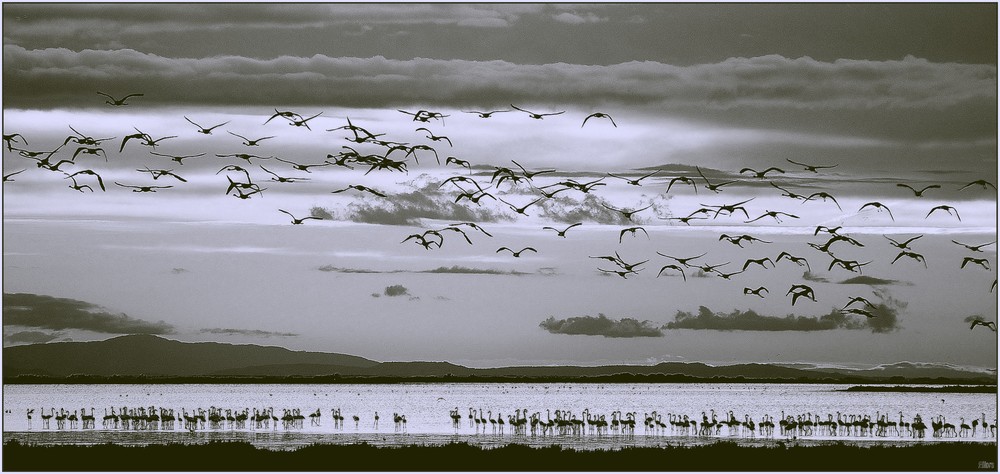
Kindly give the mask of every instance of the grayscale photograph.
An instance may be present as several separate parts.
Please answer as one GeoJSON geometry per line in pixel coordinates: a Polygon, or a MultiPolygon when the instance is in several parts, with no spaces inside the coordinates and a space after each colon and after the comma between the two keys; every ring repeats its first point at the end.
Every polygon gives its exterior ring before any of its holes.
{"type": "Polygon", "coordinates": [[[13,471],[997,471],[997,43],[997,3],[3,3],[3,177],[3,470],[13,471]]]}

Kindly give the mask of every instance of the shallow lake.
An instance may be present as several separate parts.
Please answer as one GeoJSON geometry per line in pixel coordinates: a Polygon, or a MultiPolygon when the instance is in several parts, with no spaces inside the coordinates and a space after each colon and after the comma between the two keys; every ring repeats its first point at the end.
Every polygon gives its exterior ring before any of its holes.
{"type": "MultiPolygon", "coordinates": [[[[278,418],[296,409],[304,418],[301,427],[286,427],[279,423],[257,428],[251,420],[242,427],[225,422],[213,428],[210,423],[201,424],[191,433],[179,422],[171,429],[144,430],[142,438],[149,442],[198,442],[213,439],[267,438],[269,444],[323,442],[328,434],[342,434],[340,440],[375,440],[384,435],[383,441],[397,445],[407,438],[433,440],[455,436],[482,436],[502,443],[513,439],[508,417],[517,413],[537,414],[542,422],[556,418],[557,410],[582,421],[584,410],[611,423],[614,412],[635,413],[635,437],[695,442],[697,432],[682,432],[669,422],[673,415],[685,415],[699,423],[714,410],[719,422],[728,419],[730,410],[741,423],[747,415],[758,425],[766,415],[777,425],[783,415],[822,420],[869,416],[872,423],[888,412],[887,421],[911,423],[918,413],[930,428],[932,417],[942,416],[954,426],[980,424],[975,436],[949,437],[943,439],[993,441],[992,435],[984,438],[981,426],[983,414],[989,424],[996,425],[997,403],[993,393],[843,392],[849,385],[788,384],[663,384],[494,383],[488,384],[380,384],[300,385],[278,384],[102,385],[4,385],[4,439],[22,439],[30,431],[35,442],[123,442],[122,429],[102,424],[106,414],[152,407],[193,415],[200,410],[221,409],[221,414],[268,412],[278,418]],[[50,415],[93,410],[96,421],[93,430],[66,425],[60,431],[54,418],[45,429],[41,414],[50,415]],[[468,418],[471,407],[477,418],[505,419],[505,436],[493,433],[500,428],[489,421],[479,426],[468,418]],[[655,411],[665,430],[645,429],[643,420],[655,411]],[[406,435],[397,435],[393,414],[406,415],[406,435]],[[449,413],[457,408],[462,420],[456,430],[449,413]],[[339,408],[343,426],[336,426],[331,413],[339,408]],[[199,435],[186,439],[165,431],[199,435]],[[309,415],[319,410],[320,416],[314,426],[309,415]],[[34,409],[30,427],[26,415],[27,409],[34,409]],[[377,411],[380,418],[377,428],[373,418],[377,411]]],[[[889,431],[878,437],[873,432],[832,435],[817,428],[810,433],[799,433],[795,436],[812,439],[859,439],[910,440],[910,434],[889,431]]],[[[585,427],[582,433],[549,431],[548,439],[599,437],[585,427]]],[[[730,437],[727,426],[707,437],[730,437]]],[[[772,438],[785,439],[780,430],[776,425],[772,438]]],[[[743,439],[751,436],[747,430],[731,435],[743,439]]],[[[927,429],[926,439],[939,441],[927,429]]],[[[617,434],[609,430],[604,436],[612,438],[617,434]]]]}

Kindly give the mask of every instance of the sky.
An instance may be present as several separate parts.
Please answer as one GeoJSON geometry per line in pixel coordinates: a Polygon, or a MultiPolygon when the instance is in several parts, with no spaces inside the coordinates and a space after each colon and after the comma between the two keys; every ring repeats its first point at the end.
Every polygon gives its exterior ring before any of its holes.
{"type": "Polygon", "coordinates": [[[249,343],[352,354],[382,361],[443,360],[475,367],[535,364],[655,363],[660,361],[769,362],[866,367],[912,361],[996,370],[997,335],[984,327],[968,330],[972,318],[996,321],[997,211],[997,4],[171,4],[3,4],[3,345],[103,339],[136,331],[180,340],[249,343]],[[239,200],[229,186],[248,181],[261,192],[239,200]],[[476,204],[460,195],[478,186],[490,194],[476,204]],[[597,183],[585,192],[562,188],[568,180],[597,183]],[[353,152],[369,159],[326,164],[353,152]],[[785,293],[808,285],[815,298],[785,293]],[[423,248],[411,234],[441,243],[423,248]],[[373,140],[406,144],[401,152],[373,140]],[[836,261],[863,263],[852,271],[836,261]],[[726,241],[744,234],[761,240],[726,241]]]}

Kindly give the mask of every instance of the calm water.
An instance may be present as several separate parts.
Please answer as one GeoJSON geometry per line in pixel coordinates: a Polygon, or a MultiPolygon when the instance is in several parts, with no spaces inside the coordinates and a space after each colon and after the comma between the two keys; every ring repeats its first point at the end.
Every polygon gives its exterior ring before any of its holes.
{"type": "MultiPolygon", "coordinates": [[[[869,415],[874,422],[877,414],[890,413],[889,420],[899,422],[900,411],[908,423],[919,413],[929,426],[931,416],[944,415],[949,423],[959,426],[962,418],[969,424],[985,415],[989,423],[996,424],[997,410],[996,394],[839,392],[849,385],[754,384],[513,384],[284,385],[10,385],[4,386],[4,439],[21,436],[44,436],[61,442],[116,441],[120,435],[114,429],[102,430],[102,420],[107,408],[170,407],[177,413],[215,407],[237,411],[272,408],[279,418],[285,409],[300,409],[302,416],[321,410],[320,426],[312,426],[307,416],[302,428],[272,430],[266,435],[259,430],[244,429],[198,430],[196,440],[266,436],[271,442],[322,441],[326,434],[341,434],[341,439],[372,440],[382,437],[384,442],[403,443],[394,430],[393,413],[406,414],[406,430],[410,438],[432,440],[456,433],[448,413],[457,407],[462,418],[458,435],[474,435],[477,428],[469,426],[469,407],[486,417],[509,416],[519,409],[540,413],[543,422],[557,410],[567,410],[579,418],[585,409],[610,421],[612,412],[636,412],[636,438],[649,438],[642,426],[645,413],[658,412],[666,424],[669,414],[684,414],[700,422],[703,413],[714,409],[721,421],[731,410],[740,422],[747,414],[758,423],[763,415],[770,415],[777,424],[782,415],[818,414],[825,421],[828,414],[869,415]],[[97,420],[95,430],[66,429],[59,434],[54,420],[43,430],[39,411],[93,409],[97,420]],[[342,429],[335,428],[330,410],[339,408],[345,420],[342,429]],[[35,409],[29,435],[26,414],[28,408],[35,409]],[[376,410],[380,416],[378,429],[373,425],[376,410]],[[356,428],[352,416],[361,418],[356,428]]],[[[173,434],[160,431],[141,434],[152,443],[186,435],[179,423],[173,434]]],[[[668,431],[658,437],[692,438],[672,434],[668,431]]],[[[885,439],[910,439],[906,436],[885,439]]],[[[776,427],[775,438],[781,438],[776,427]]]]}

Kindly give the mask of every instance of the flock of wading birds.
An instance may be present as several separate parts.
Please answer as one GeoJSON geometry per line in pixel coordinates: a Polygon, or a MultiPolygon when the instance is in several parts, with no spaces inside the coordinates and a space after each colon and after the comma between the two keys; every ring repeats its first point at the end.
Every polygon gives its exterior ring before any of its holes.
{"type": "MultiPolygon", "coordinates": [[[[657,411],[644,414],[642,421],[644,436],[712,436],[773,437],[775,426],[779,429],[778,435],[784,437],[900,437],[925,438],[928,427],[932,437],[956,438],[997,437],[997,418],[988,424],[985,412],[968,422],[962,417],[958,426],[948,422],[943,415],[932,417],[928,426],[918,413],[908,422],[899,411],[898,422],[887,413],[876,412],[874,419],[870,414],[827,413],[825,420],[817,413],[786,414],[782,411],[778,423],[773,422],[773,416],[765,414],[756,422],[746,413],[740,421],[730,409],[720,421],[715,411],[701,412],[701,421],[687,415],[667,413],[665,417],[657,411]]],[[[227,409],[217,407],[177,410],[160,407],[124,407],[106,409],[102,421],[102,430],[138,431],[257,430],[289,430],[304,429],[305,419],[309,417],[310,427],[322,427],[322,409],[303,415],[300,409],[283,409],[279,418],[272,407],[257,408],[227,409]]],[[[488,425],[493,435],[532,436],[618,436],[631,437],[636,434],[637,412],[612,411],[609,419],[605,414],[596,415],[585,409],[578,416],[569,410],[548,410],[543,421],[540,410],[530,414],[527,409],[516,409],[514,414],[504,415],[470,407],[466,416],[468,428],[473,428],[476,435],[486,435],[488,425]]],[[[56,420],[56,430],[96,430],[95,408],[71,411],[51,408],[47,415],[44,409],[39,410],[42,429],[52,429],[51,420],[56,420]]],[[[463,415],[457,407],[449,412],[452,427],[457,435],[462,429],[463,415]]],[[[343,430],[345,421],[340,408],[330,409],[334,430],[343,430]]],[[[403,433],[407,431],[406,415],[393,413],[394,432],[403,433]]],[[[371,419],[372,430],[379,431],[379,415],[376,411],[371,419]]],[[[32,430],[34,409],[27,409],[27,427],[32,430]]],[[[353,414],[354,431],[360,430],[361,417],[353,414]]]]}
{"type": "MultiPolygon", "coordinates": [[[[418,152],[432,154],[440,166],[440,154],[430,143],[452,146],[451,139],[424,126],[414,129],[425,134],[427,143],[414,144],[384,139],[385,133],[375,133],[346,119],[347,124],[326,131],[348,131],[350,135],[342,138],[357,145],[371,146],[375,153],[361,153],[350,145],[316,163],[301,163],[275,156],[263,156],[242,152],[213,154],[216,158],[231,159],[215,173],[227,178],[225,194],[244,200],[263,196],[266,189],[251,174],[255,160],[268,183],[286,185],[311,179],[297,174],[328,167],[351,170],[367,166],[364,176],[374,172],[407,172],[410,158],[419,165],[418,152]],[[270,160],[280,164],[267,166],[258,162],[270,160]]],[[[528,209],[563,192],[586,194],[606,184],[605,179],[620,179],[632,186],[643,187],[643,181],[657,176],[662,170],[647,173],[617,174],[611,173],[586,183],[567,178],[544,184],[535,177],[558,172],[554,169],[531,170],[512,160],[517,169],[504,166],[475,166],[481,178],[490,177],[488,184],[475,179],[471,162],[448,155],[443,165],[467,169],[469,176],[457,174],[442,181],[438,189],[448,186],[455,194],[455,204],[466,200],[477,207],[485,197],[504,204],[516,214],[528,216],[528,209]],[[508,195],[523,182],[538,197],[525,204],[508,202],[499,188],[505,181],[509,183],[508,195]]],[[[35,162],[37,169],[60,174],[73,183],[67,187],[78,192],[95,191],[93,185],[107,191],[100,173],[75,161],[82,156],[109,158],[102,144],[118,137],[94,138],[68,126],[73,133],[52,150],[28,150],[29,141],[19,133],[2,134],[8,151],[35,162]]],[[[699,185],[718,196],[728,186],[747,180],[766,181],[782,196],[803,204],[814,200],[832,203],[842,211],[836,197],[824,191],[800,194],[788,189],[790,183],[776,183],[773,178],[786,171],[774,166],[761,171],[745,167],[738,173],[746,178],[712,182],[698,166],[696,176],[670,176],[664,194],[689,185],[697,195],[699,185]]],[[[754,267],[773,268],[784,259],[812,272],[808,258],[783,251],[773,257],[749,258],[734,271],[724,270],[730,263],[695,263],[707,255],[677,256],[656,252],[670,261],[661,267],[656,276],[680,274],[686,282],[686,270],[701,276],[715,275],[728,281],[754,267]]],[[[807,244],[829,260],[827,272],[836,267],[859,274],[873,261],[862,262],[834,252],[833,246],[865,247],[863,243],[840,231],[844,226],[830,227],[819,225],[813,235],[825,234],[827,241],[807,244]]],[[[659,217],[684,224],[743,213],[747,224],[770,218],[776,223],[800,217],[791,213],[769,209],[753,219],[745,206],[756,198],[725,204],[706,204],[684,217],[659,217]]],[[[462,222],[409,235],[400,243],[413,242],[427,250],[442,249],[446,236],[460,236],[471,246],[469,233],[493,236],[477,222],[462,222]]],[[[167,159],[182,167],[186,160],[207,156],[207,152],[187,156],[157,152],[171,136],[155,137],[136,128],[121,139],[118,154],[122,154],[130,143],[148,147],[151,159],[167,159]]],[[[172,169],[147,166],[135,170],[157,183],[165,181],[176,184],[113,183],[137,193],[154,193],[188,181],[172,169]]],[[[927,268],[927,259],[913,247],[923,235],[897,239],[883,236],[896,254],[890,263],[911,261],[927,268]]],[[[613,255],[589,256],[615,266],[611,270],[598,266],[597,271],[625,278],[639,274],[648,260],[628,261],[615,251],[613,255]]],[[[984,248],[997,243],[970,244],[951,240],[969,253],[955,265],[962,269],[978,268],[992,272],[989,259],[981,256],[984,248]]],[[[284,120],[287,125],[312,131],[309,122],[321,116],[322,112],[307,117],[295,112],[274,110],[263,125],[284,120]]],[[[843,313],[875,318],[876,304],[862,296],[853,296],[842,309],[843,313]]],[[[510,109],[483,111],[462,111],[487,119],[498,113],[520,112],[537,121],[566,112],[536,113],[510,104],[510,109]]],[[[426,110],[410,111],[398,110],[420,124],[442,123],[450,115],[426,110]]],[[[635,224],[635,215],[654,207],[616,208],[601,200],[599,204],[620,218],[616,221],[635,224]]],[[[805,283],[795,283],[787,291],[792,307],[801,297],[816,302],[815,290],[805,283]]],[[[391,195],[363,184],[352,184],[330,193],[356,192],[391,201],[391,195]]],[[[921,199],[943,185],[931,184],[917,188],[908,183],[895,183],[900,191],[921,199]]],[[[718,238],[737,246],[772,243],[750,235],[722,235],[718,238]]],[[[958,187],[958,192],[997,191],[994,184],[981,178],[958,187]]],[[[228,134],[239,139],[244,149],[260,147],[260,143],[277,137],[273,135],[253,139],[226,129],[228,134]]],[[[210,135],[229,121],[205,127],[184,115],[194,134],[210,135]]],[[[895,219],[889,207],[877,200],[860,205],[859,213],[868,209],[895,219]]],[[[810,164],[786,159],[803,171],[817,174],[838,164],[810,164]]],[[[649,239],[649,234],[640,224],[622,228],[617,236],[620,244],[627,235],[636,239],[640,231],[649,239]]],[[[495,253],[507,253],[516,258],[527,252],[538,253],[534,247],[500,246],[495,253]]],[[[961,221],[959,210],[948,204],[930,207],[925,219],[936,213],[946,213],[961,221]]],[[[99,91],[110,107],[129,106],[128,100],[144,94],[129,94],[119,99],[99,91]]],[[[570,230],[584,223],[578,222],[561,229],[545,225],[542,230],[554,232],[555,237],[567,238],[570,230]]],[[[591,119],[604,119],[616,129],[618,125],[608,113],[596,112],[584,117],[581,128],[591,119]]],[[[292,224],[300,225],[311,219],[322,220],[318,215],[298,217],[283,208],[276,211],[289,215],[292,224]]],[[[763,298],[772,291],[763,287],[743,287],[743,294],[763,298]]],[[[980,325],[997,332],[996,322],[973,316],[970,329],[980,325]]],[[[3,182],[12,182],[24,169],[4,175],[3,182]]],[[[995,278],[988,291],[994,292],[998,284],[995,278]]]]}

